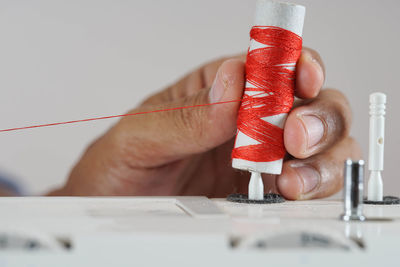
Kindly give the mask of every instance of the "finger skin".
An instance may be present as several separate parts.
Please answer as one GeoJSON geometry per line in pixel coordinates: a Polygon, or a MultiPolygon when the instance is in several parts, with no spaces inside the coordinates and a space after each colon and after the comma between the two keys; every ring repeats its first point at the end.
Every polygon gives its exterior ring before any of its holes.
{"type": "MultiPolygon", "coordinates": [[[[240,102],[229,103],[196,108],[180,109],[166,112],[152,113],[141,116],[126,117],[110,131],[115,145],[126,151],[126,157],[137,167],[154,167],[169,163],[189,155],[205,152],[226,142],[235,135],[236,127],[236,120],[240,102]]],[[[214,86],[223,90],[220,101],[227,101],[241,99],[244,86],[244,65],[242,61],[231,59],[221,65],[217,80],[214,86]]],[[[197,94],[162,105],[147,107],[151,110],[155,110],[206,104],[210,102],[210,89],[202,89],[197,94]]]]}
{"type": "MultiPolygon", "coordinates": [[[[217,105],[193,109],[186,109],[148,114],[141,116],[125,117],[105,134],[95,141],[86,151],[71,173],[67,183],[62,189],[53,191],[55,195],[175,195],[187,194],[191,195],[204,194],[211,196],[222,196],[232,192],[247,192],[248,173],[241,174],[231,168],[229,155],[231,150],[236,129],[236,120],[239,102],[222,105],[217,105]]],[[[241,99],[244,88],[244,69],[245,55],[241,54],[230,60],[220,59],[204,66],[163,91],[149,98],[137,109],[130,112],[151,111],[209,103],[211,99],[210,90],[216,77],[220,75],[219,68],[222,74],[217,80],[225,91],[220,101],[241,99]]],[[[317,95],[322,84],[318,67],[324,67],[317,53],[312,52],[305,58],[306,47],[297,68],[296,95],[303,98],[312,98],[317,95]]],[[[278,182],[271,175],[264,184],[274,191],[278,191],[278,182]]],[[[289,182],[287,186],[280,186],[284,195],[285,189],[295,191],[296,181],[289,182]]],[[[280,182],[286,182],[283,177],[280,182]]]]}
{"type": "MultiPolygon", "coordinates": [[[[222,64],[225,61],[229,59],[236,59],[245,62],[247,54],[243,53],[229,57],[224,57],[205,64],[196,70],[190,73],[180,80],[162,91],[151,96],[143,102],[141,106],[154,105],[169,102],[195,94],[200,90],[211,87],[216,75],[218,69],[222,64]]],[[[314,50],[304,47],[300,58],[297,64],[296,79],[296,86],[295,95],[300,98],[306,99],[315,97],[319,92],[323,84],[325,75],[325,67],[319,54],[314,50]]]]}
{"type": "Polygon", "coordinates": [[[308,100],[302,105],[292,110],[287,118],[284,129],[284,142],[288,153],[297,158],[306,158],[316,154],[327,149],[339,141],[348,136],[351,125],[351,110],[348,102],[345,96],[337,90],[328,89],[323,91],[313,100],[308,100]],[[315,131],[310,130],[305,122],[306,116],[319,119],[322,124],[322,131],[320,141],[310,147],[310,137],[307,133],[316,135],[315,131]]]}
{"type": "Polygon", "coordinates": [[[142,106],[160,104],[173,101],[196,94],[201,90],[206,88],[210,88],[213,83],[219,68],[224,62],[230,59],[236,59],[245,62],[245,56],[246,55],[242,54],[234,56],[230,57],[223,57],[208,63],[204,65],[192,72],[188,74],[180,80],[172,85],[161,91],[151,96],[142,103],[142,106]]]}
{"type": "Polygon", "coordinates": [[[316,97],[320,91],[323,85],[325,77],[325,69],[324,65],[320,56],[316,51],[309,48],[303,48],[302,53],[297,63],[296,68],[296,78],[295,95],[300,98],[304,99],[308,99],[316,97]]]}
{"type": "Polygon", "coordinates": [[[289,160],[284,163],[282,173],[277,179],[277,186],[280,193],[286,198],[292,200],[303,200],[327,197],[339,191],[343,185],[343,170],[344,162],[347,158],[351,158],[355,160],[361,158],[361,150],[357,142],[352,137],[348,137],[339,142],[333,147],[325,152],[303,160],[299,159],[289,160]],[[302,176],[302,172],[296,171],[302,167],[311,168],[316,172],[316,176],[312,177],[304,175],[302,176]],[[305,188],[316,177],[317,183],[312,187],[310,192],[306,192],[305,188]]]}

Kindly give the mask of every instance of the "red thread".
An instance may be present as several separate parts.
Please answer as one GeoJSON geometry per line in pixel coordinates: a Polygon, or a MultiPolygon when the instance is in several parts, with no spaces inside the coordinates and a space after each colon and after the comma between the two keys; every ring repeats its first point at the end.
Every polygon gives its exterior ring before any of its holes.
{"type": "Polygon", "coordinates": [[[254,26],[251,30],[250,35],[251,39],[267,46],[248,51],[246,65],[246,91],[253,95],[244,94],[238,116],[237,124],[239,131],[260,143],[260,144],[237,147],[232,152],[232,158],[236,158],[256,162],[268,162],[277,160],[283,158],[286,152],[283,141],[283,130],[279,127],[265,121],[261,118],[289,112],[293,103],[294,94],[295,72],[294,67],[301,54],[302,41],[301,37],[292,32],[278,27],[262,26],[254,26]],[[263,96],[255,96],[253,92],[264,92],[263,96]]]}
{"type": "Polygon", "coordinates": [[[77,120],[58,122],[43,124],[36,125],[26,126],[15,128],[4,129],[0,130],[0,134],[2,132],[8,132],[22,130],[37,128],[53,126],[77,123],[108,119],[121,117],[143,115],[153,113],[164,112],[178,110],[183,109],[196,108],[215,105],[231,103],[239,102],[242,100],[238,99],[240,100],[234,100],[224,101],[212,103],[195,105],[179,107],[165,109],[139,112],[124,114],[115,115],[99,117],[89,118],[77,120]]]}

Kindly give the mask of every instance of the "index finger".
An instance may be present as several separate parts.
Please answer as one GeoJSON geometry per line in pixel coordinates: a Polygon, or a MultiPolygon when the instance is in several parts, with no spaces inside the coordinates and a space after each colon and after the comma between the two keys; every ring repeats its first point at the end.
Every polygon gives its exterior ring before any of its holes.
{"type": "MultiPolygon", "coordinates": [[[[224,61],[230,58],[240,60],[244,62],[246,61],[246,53],[242,53],[234,56],[217,59],[202,66],[184,77],[176,83],[150,97],[141,104],[144,105],[149,105],[160,104],[172,101],[195,94],[200,90],[211,87],[216,75],[218,69],[224,61]]],[[[301,55],[297,64],[295,96],[305,99],[309,98],[313,98],[317,96],[323,84],[325,75],[325,68],[320,56],[316,51],[304,46],[301,55]]]]}
{"type": "Polygon", "coordinates": [[[305,47],[304,47],[302,51],[301,55],[297,63],[296,78],[295,95],[300,98],[307,99],[316,97],[319,93],[323,85],[325,78],[325,68],[321,58],[319,54],[315,50],[305,47]]]}

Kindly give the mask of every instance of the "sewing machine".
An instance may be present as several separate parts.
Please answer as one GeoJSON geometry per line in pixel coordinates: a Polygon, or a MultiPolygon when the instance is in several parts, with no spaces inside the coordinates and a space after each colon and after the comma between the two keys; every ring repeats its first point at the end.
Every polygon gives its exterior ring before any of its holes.
{"type": "Polygon", "coordinates": [[[78,264],[82,266],[138,266],[148,265],[171,266],[179,265],[202,266],[248,266],[252,264],[274,266],[317,266],[344,263],[349,266],[375,266],[382,264],[389,266],[397,266],[400,238],[400,205],[364,205],[364,213],[368,220],[364,222],[345,222],[339,219],[343,209],[343,202],[338,200],[288,201],[278,204],[241,204],[229,202],[224,199],[209,199],[205,197],[62,197],[49,198],[37,197],[0,198],[0,266],[56,266],[70,266],[78,264]]]}

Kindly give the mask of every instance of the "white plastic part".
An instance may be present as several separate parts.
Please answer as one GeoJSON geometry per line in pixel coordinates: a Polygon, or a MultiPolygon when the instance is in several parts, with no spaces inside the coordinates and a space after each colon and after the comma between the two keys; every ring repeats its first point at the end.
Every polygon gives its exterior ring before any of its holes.
{"type": "Polygon", "coordinates": [[[383,183],[380,171],[371,171],[368,183],[368,194],[367,196],[368,200],[373,201],[382,201],[383,199],[383,183]]]}
{"type": "Polygon", "coordinates": [[[226,214],[221,211],[215,203],[206,197],[202,196],[197,197],[187,196],[180,196],[176,198],[176,205],[183,209],[186,213],[196,218],[206,218],[206,219],[218,217],[226,217],[226,214]]]}
{"type": "Polygon", "coordinates": [[[263,200],[264,198],[264,187],[262,179],[261,174],[260,172],[252,172],[251,175],[250,181],[248,187],[248,198],[251,200],[263,200]]]}
{"type": "Polygon", "coordinates": [[[369,165],[370,175],[368,183],[368,200],[377,201],[382,201],[383,197],[383,184],[381,174],[382,169],[383,171],[384,155],[384,148],[385,116],[386,99],[386,95],[382,93],[377,92],[370,95],[370,117],[369,140],[369,165]]]}
{"type": "MultiPolygon", "coordinates": [[[[254,25],[259,26],[276,26],[290,31],[302,37],[302,32],[305,14],[305,7],[300,5],[266,0],[258,0],[256,5],[255,20],[254,25]]],[[[281,174],[283,159],[279,159],[271,162],[254,162],[241,159],[233,158],[232,163],[233,168],[257,172],[273,174],[281,174]]],[[[235,147],[248,146],[248,145],[259,144],[259,142],[238,131],[236,138],[235,147]]],[[[279,114],[274,116],[262,118],[262,119],[282,128],[283,128],[287,115],[288,114],[279,114]]],[[[250,51],[256,48],[264,47],[264,45],[254,41],[251,41],[249,50],[250,51]]],[[[246,84],[246,87],[251,87],[251,84],[246,84]]],[[[257,94],[261,92],[252,92],[250,93],[257,94]]],[[[249,92],[245,92],[246,95],[249,92]]]]}
{"type": "Polygon", "coordinates": [[[268,0],[258,0],[256,4],[256,9],[255,16],[254,25],[261,26],[274,26],[282,28],[290,31],[302,37],[305,13],[305,7],[301,5],[291,3],[274,1],[268,0]]]}

